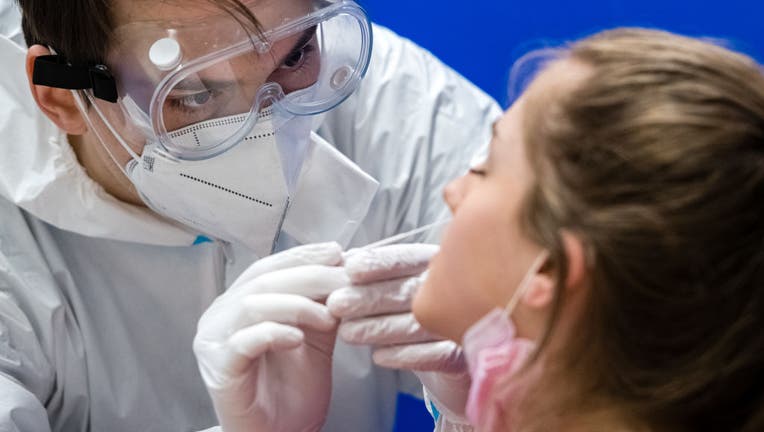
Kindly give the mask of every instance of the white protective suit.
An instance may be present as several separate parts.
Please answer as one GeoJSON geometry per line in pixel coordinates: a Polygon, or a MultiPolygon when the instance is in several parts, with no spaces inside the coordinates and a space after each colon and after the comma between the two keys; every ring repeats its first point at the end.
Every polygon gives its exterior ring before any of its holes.
{"type": "Polygon", "coordinates": [[[15,0],[0,0],[0,36],[4,36],[19,44],[23,44],[23,35],[21,29],[21,15],[15,0]]]}
{"type": "MultiPolygon", "coordinates": [[[[25,53],[10,40],[0,38],[0,198],[0,432],[27,431],[198,431],[216,425],[214,412],[198,371],[191,345],[200,315],[254,259],[219,242],[190,245],[195,236],[145,209],[118,202],[87,176],[60,130],[42,115],[29,93],[24,67],[25,53]]],[[[448,212],[440,196],[445,183],[466,171],[472,154],[489,140],[491,124],[501,112],[493,100],[422,49],[383,28],[374,27],[375,42],[370,70],[359,91],[324,118],[318,132],[381,184],[362,223],[346,247],[358,246],[443,218],[448,212]]],[[[326,431],[390,431],[398,392],[417,388],[404,374],[372,366],[369,348],[337,344],[334,367],[334,387],[326,431]]],[[[314,218],[321,219],[321,200],[315,200],[314,218]]],[[[294,244],[284,238],[279,250],[294,244]]]]}

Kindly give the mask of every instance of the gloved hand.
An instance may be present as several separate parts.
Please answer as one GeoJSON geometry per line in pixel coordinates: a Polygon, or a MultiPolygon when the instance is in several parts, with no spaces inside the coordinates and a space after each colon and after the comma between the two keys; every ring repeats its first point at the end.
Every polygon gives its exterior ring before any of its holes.
{"type": "Polygon", "coordinates": [[[337,321],[321,302],[331,292],[350,283],[343,267],[338,267],[342,262],[342,249],[336,242],[298,247],[257,261],[237,279],[229,289],[217,299],[201,317],[193,345],[202,377],[212,398],[223,432],[300,432],[319,431],[325,420],[330,402],[332,357],[337,331],[337,321]]]}
{"type": "Polygon", "coordinates": [[[368,250],[354,250],[345,254],[345,268],[353,285],[336,291],[329,296],[327,304],[333,316],[343,319],[339,329],[340,338],[351,344],[362,344],[376,346],[373,356],[375,363],[383,367],[414,371],[423,384],[426,398],[432,401],[441,415],[437,430],[471,430],[464,414],[470,382],[465,360],[458,345],[429,333],[421,327],[411,312],[412,299],[426,276],[425,271],[431,258],[439,250],[438,246],[423,244],[399,244],[368,250]]]}

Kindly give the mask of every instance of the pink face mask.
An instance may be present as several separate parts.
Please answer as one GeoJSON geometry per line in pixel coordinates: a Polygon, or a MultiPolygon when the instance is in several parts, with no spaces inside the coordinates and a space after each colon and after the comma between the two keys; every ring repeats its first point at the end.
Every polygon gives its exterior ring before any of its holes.
{"type": "MultiPolygon", "coordinates": [[[[510,318],[512,312],[529,288],[534,277],[548,257],[547,252],[542,252],[534,261],[504,310],[496,308],[470,327],[464,336],[462,345],[472,380],[465,413],[472,424],[486,430],[493,430],[497,413],[491,397],[495,391],[495,384],[500,378],[514,374],[524,366],[535,349],[535,342],[516,337],[516,329],[510,318]]],[[[521,386],[515,389],[503,389],[502,394],[505,398],[514,399],[521,386]]],[[[501,403],[512,403],[504,399],[501,403]]]]}

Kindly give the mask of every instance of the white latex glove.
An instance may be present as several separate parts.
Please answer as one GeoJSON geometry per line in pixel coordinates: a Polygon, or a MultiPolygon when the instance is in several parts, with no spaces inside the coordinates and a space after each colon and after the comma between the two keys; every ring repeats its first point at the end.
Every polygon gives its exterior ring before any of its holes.
{"type": "Polygon", "coordinates": [[[438,251],[438,246],[423,244],[399,244],[368,250],[356,250],[348,252],[345,257],[345,268],[352,283],[350,287],[341,289],[331,294],[326,302],[333,316],[343,319],[339,329],[340,338],[351,344],[375,345],[373,356],[375,363],[383,367],[414,371],[423,384],[427,398],[431,400],[441,415],[436,430],[446,431],[471,430],[464,414],[470,382],[465,361],[459,346],[434,335],[423,329],[411,313],[411,301],[425,278],[424,273],[431,259],[438,251]]]}
{"type": "Polygon", "coordinates": [[[329,293],[350,283],[342,266],[342,249],[336,242],[298,247],[257,261],[237,279],[229,289],[215,301],[200,319],[194,347],[201,374],[211,396],[223,432],[298,432],[319,431],[325,420],[330,402],[332,357],[337,331],[336,320],[322,302],[329,293]]]}

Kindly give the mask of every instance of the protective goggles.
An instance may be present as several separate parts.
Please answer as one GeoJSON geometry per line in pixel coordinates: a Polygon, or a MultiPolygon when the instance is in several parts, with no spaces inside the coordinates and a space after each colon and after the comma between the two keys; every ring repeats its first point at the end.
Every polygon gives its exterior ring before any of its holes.
{"type": "Polygon", "coordinates": [[[360,6],[349,0],[263,0],[250,9],[259,25],[252,25],[245,16],[234,13],[216,13],[201,19],[178,20],[171,23],[146,20],[129,23],[116,29],[112,51],[104,64],[89,66],[71,65],[57,55],[37,58],[33,80],[35,84],[82,90],[112,131],[133,147],[145,144],[147,140],[156,141],[173,157],[188,160],[201,160],[220,154],[242,141],[262,118],[316,115],[336,107],[356,89],[367,70],[371,54],[372,36],[368,17],[360,6]]]}

